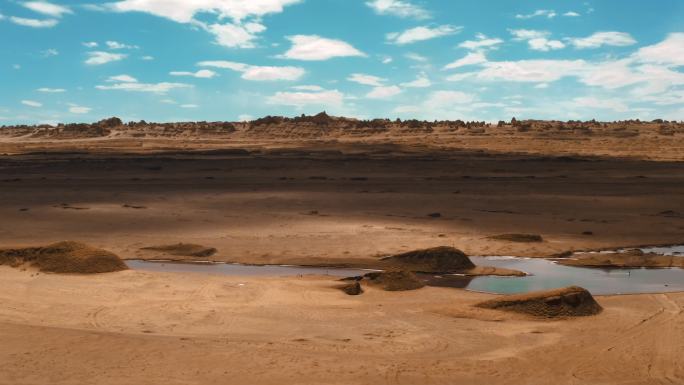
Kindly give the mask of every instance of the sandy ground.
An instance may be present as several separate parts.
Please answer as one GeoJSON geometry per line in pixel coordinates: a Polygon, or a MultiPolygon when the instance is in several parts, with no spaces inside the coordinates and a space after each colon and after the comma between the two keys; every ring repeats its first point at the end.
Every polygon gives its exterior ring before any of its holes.
{"type": "Polygon", "coordinates": [[[284,384],[457,384],[667,384],[684,382],[684,314],[684,294],[667,294],[597,297],[605,312],[597,316],[559,321],[541,321],[491,310],[474,309],[469,305],[492,296],[445,288],[425,288],[411,292],[387,292],[371,289],[361,296],[348,296],[331,287],[337,283],[326,277],[284,278],[244,278],[187,274],[183,275],[129,271],[91,276],[64,276],[0,267],[3,289],[0,293],[0,384],[284,384]]]}
{"type": "MultiPolygon", "coordinates": [[[[141,251],[141,247],[189,242],[219,249],[210,259],[251,263],[350,264],[371,262],[387,254],[440,245],[455,246],[472,255],[510,255],[542,257],[569,250],[684,243],[684,134],[660,135],[655,127],[637,127],[638,135],[625,138],[597,130],[591,135],[547,131],[520,133],[510,129],[488,128],[484,134],[438,132],[398,136],[307,138],[250,137],[242,131],[223,138],[107,138],[67,140],[0,138],[0,164],[0,247],[41,245],[64,240],[80,241],[110,250],[125,258],[156,258],[158,254],[141,251]],[[544,243],[511,243],[487,238],[502,233],[542,234],[544,243]],[[243,154],[194,150],[247,149],[243,154]]],[[[560,321],[542,321],[469,306],[493,296],[454,289],[428,287],[412,292],[392,293],[372,289],[354,298],[332,288],[337,283],[326,277],[262,278],[166,274],[131,271],[91,276],[41,274],[0,266],[0,384],[455,384],[684,384],[684,293],[598,297],[605,311],[598,316],[560,321]]]]}
{"type": "Polygon", "coordinates": [[[684,166],[679,162],[602,158],[589,160],[451,151],[341,154],[331,149],[300,149],[281,154],[258,152],[245,156],[168,154],[162,155],[95,154],[91,155],[50,154],[0,157],[0,242],[4,246],[32,245],[65,240],[80,241],[114,251],[124,258],[149,258],[157,255],[139,251],[144,246],[191,242],[219,249],[212,259],[256,263],[338,263],[373,259],[387,254],[440,245],[455,246],[472,255],[547,256],[569,250],[684,242],[684,166]],[[513,243],[486,238],[500,233],[534,233],[544,236],[543,243],[513,243]],[[439,219],[427,216],[432,213],[441,213],[439,219]]]}

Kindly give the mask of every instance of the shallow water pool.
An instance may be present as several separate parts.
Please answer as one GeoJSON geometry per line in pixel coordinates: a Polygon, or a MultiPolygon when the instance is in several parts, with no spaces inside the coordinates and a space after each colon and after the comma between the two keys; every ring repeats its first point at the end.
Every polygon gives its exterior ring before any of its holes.
{"type": "MultiPolygon", "coordinates": [[[[418,274],[430,286],[462,288],[473,291],[503,294],[523,293],[533,291],[550,289],[574,285],[583,287],[596,295],[619,294],[652,293],[679,291],[684,291],[684,269],[676,268],[648,269],[641,268],[631,269],[610,269],[563,266],[549,260],[511,257],[485,257],[471,256],[470,259],[477,265],[498,267],[519,270],[529,274],[525,277],[468,277],[450,274],[440,275],[418,274]]],[[[265,266],[219,263],[127,260],[127,264],[131,269],[158,272],[196,273],[237,276],[278,276],[327,275],[337,277],[347,277],[363,275],[373,270],[359,269],[314,267],[283,265],[269,265],[265,266]]],[[[680,250],[671,247],[643,249],[650,251],[675,255],[680,250]]]]}
{"type": "Polygon", "coordinates": [[[250,265],[226,263],[202,262],[147,261],[145,260],[127,260],[126,263],[130,269],[139,270],[161,272],[174,272],[178,273],[183,272],[237,276],[288,276],[311,275],[328,275],[338,277],[344,277],[357,276],[365,274],[373,270],[355,269],[314,267],[285,265],[250,265]]]}
{"type": "Polygon", "coordinates": [[[583,287],[595,294],[616,294],[649,293],[676,291],[684,291],[684,269],[676,268],[648,269],[641,268],[631,269],[613,269],[574,267],[560,265],[549,260],[506,257],[470,257],[476,265],[486,265],[519,270],[531,274],[525,277],[477,277],[472,279],[462,278],[468,281],[464,288],[470,290],[502,294],[519,293],[556,288],[574,285],[583,287]]]}

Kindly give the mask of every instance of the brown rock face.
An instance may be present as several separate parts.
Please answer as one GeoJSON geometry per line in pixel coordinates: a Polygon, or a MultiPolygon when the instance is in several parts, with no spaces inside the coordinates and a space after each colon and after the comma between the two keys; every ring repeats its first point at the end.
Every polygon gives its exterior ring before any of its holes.
{"type": "Polygon", "coordinates": [[[412,251],[391,256],[381,261],[386,265],[412,271],[441,273],[446,272],[451,272],[475,268],[475,266],[465,253],[453,247],[442,246],[433,248],[412,251]]]}
{"type": "Polygon", "coordinates": [[[602,307],[597,303],[589,291],[583,288],[575,286],[547,291],[534,292],[520,295],[511,295],[479,303],[477,307],[502,310],[526,314],[538,317],[549,318],[572,317],[596,315],[602,311],[602,307]]]}

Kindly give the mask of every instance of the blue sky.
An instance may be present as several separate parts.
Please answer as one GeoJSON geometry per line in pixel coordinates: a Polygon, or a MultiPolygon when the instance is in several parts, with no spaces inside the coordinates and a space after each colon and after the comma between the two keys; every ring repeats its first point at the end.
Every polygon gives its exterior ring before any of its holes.
{"type": "Polygon", "coordinates": [[[613,120],[626,118],[684,120],[684,0],[639,1],[507,0],[479,1],[431,0],[122,0],[107,2],[0,0],[0,124],[92,121],[114,115],[126,120],[171,121],[192,120],[242,120],[269,114],[290,116],[327,110],[331,114],[365,118],[384,117],[395,118],[495,120],[516,118],[613,120]]]}

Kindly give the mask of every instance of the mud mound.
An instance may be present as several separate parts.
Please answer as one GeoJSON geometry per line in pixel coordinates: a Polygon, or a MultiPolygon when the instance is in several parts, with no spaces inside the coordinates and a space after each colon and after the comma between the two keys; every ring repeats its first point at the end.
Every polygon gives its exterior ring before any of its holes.
{"type": "Polygon", "coordinates": [[[425,285],[421,280],[416,277],[416,275],[409,271],[399,270],[394,271],[374,272],[364,275],[364,279],[368,281],[371,284],[380,286],[383,290],[390,291],[402,291],[415,290],[424,287],[425,285]]]}
{"type": "Polygon", "coordinates": [[[558,263],[569,266],[577,266],[602,268],[664,268],[677,267],[684,268],[684,257],[663,255],[652,253],[646,253],[637,249],[613,253],[590,253],[574,254],[569,258],[558,261],[558,263]]]}
{"type": "Polygon", "coordinates": [[[13,249],[0,249],[0,264],[16,266],[26,263],[30,264],[45,272],[62,273],[92,274],[119,271],[127,269],[126,264],[117,256],[113,253],[77,242],[65,241],[42,247],[37,247],[13,249]]]}
{"type": "Polygon", "coordinates": [[[542,242],[543,240],[542,236],[535,234],[499,234],[501,235],[489,236],[490,239],[506,241],[513,242],[542,242]]]}
{"type": "Polygon", "coordinates": [[[184,243],[180,243],[176,244],[145,247],[140,250],[156,251],[171,255],[178,256],[207,257],[214,255],[217,251],[217,249],[196,244],[184,243]]]}
{"type": "Polygon", "coordinates": [[[594,299],[590,292],[583,288],[575,286],[570,287],[545,291],[534,292],[520,295],[511,295],[498,299],[491,300],[480,303],[476,305],[477,307],[509,311],[531,315],[537,317],[551,318],[588,316],[597,314],[601,312],[602,308],[594,299]]]}
{"type": "Polygon", "coordinates": [[[438,273],[451,272],[474,268],[475,266],[465,253],[452,247],[443,246],[432,248],[412,251],[391,256],[383,259],[382,262],[387,265],[413,271],[438,273]]]}
{"type": "Polygon", "coordinates": [[[363,290],[361,286],[359,281],[353,281],[355,282],[345,284],[341,286],[337,287],[341,290],[348,295],[359,295],[363,293],[363,290]]]}

